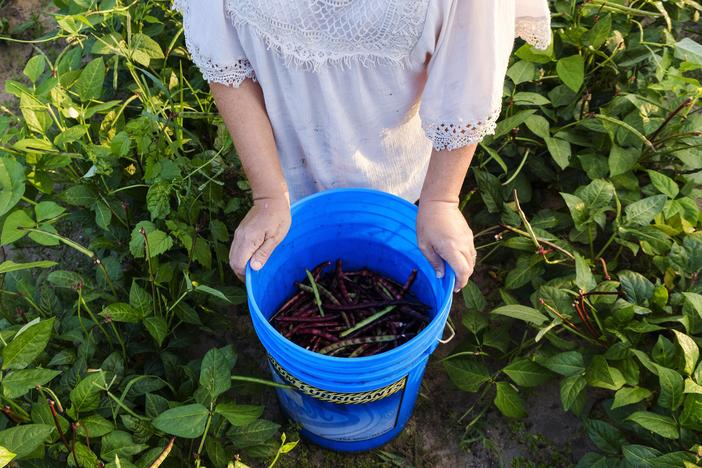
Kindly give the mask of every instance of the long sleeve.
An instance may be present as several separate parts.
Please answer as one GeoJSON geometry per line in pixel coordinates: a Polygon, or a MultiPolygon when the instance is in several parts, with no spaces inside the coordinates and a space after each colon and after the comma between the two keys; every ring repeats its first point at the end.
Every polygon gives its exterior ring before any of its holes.
{"type": "Polygon", "coordinates": [[[255,79],[255,73],[241,46],[236,30],[230,18],[226,15],[223,0],[175,0],[173,8],[183,15],[184,32],[187,48],[191,55],[194,62],[201,72],[205,80],[210,83],[215,82],[237,87],[247,78],[255,79]]]}

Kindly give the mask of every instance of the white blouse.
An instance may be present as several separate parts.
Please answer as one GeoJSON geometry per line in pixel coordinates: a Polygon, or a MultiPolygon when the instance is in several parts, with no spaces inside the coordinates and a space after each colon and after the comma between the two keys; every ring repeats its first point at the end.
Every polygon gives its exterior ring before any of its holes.
{"type": "Polygon", "coordinates": [[[205,80],[238,87],[246,79],[254,79],[260,84],[292,201],[322,190],[340,187],[369,187],[393,193],[413,202],[418,199],[432,150],[454,149],[479,142],[483,137],[494,132],[501,108],[504,80],[515,36],[520,36],[537,48],[548,48],[551,38],[548,0],[177,0],[173,6],[183,14],[186,45],[205,80]]]}

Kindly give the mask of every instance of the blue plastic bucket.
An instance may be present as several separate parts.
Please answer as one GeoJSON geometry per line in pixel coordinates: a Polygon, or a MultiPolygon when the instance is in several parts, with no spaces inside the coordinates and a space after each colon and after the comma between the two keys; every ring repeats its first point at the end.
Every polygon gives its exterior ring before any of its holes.
{"type": "Polygon", "coordinates": [[[412,413],[427,361],[441,339],[450,309],[455,278],[453,271],[447,265],[445,278],[437,279],[433,269],[418,248],[416,238],[416,206],[394,195],[367,189],[337,189],[317,193],[292,205],[292,226],[284,241],[277,247],[263,268],[256,272],[247,266],[246,279],[249,306],[255,330],[267,352],[273,380],[290,385],[291,389],[277,389],[279,400],[287,415],[301,426],[301,435],[321,446],[338,451],[360,451],[372,449],[386,443],[400,433],[412,413]],[[432,306],[433,319],[423,331],[403,345],[381,354],[358,358],[339,358],[311,352],[286,339],[271,326],[268,319],[295,290],[293,282],[303,280],[305,270],[325,261],[343,258],[344,270],[367,267],[403,283],[413,268],[419,269],[412,291],[421,301],[432,306]]]}

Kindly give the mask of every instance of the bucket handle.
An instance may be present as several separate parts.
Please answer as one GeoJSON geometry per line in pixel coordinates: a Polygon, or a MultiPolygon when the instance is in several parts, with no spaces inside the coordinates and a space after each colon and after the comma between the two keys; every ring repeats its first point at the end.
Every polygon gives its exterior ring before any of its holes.
{"type": "MultiPolygon", "coordinates": [[[[448,338],[444,339],[438,339],[438,341],[442,344],[446,344],[450,342],[455,337],[456,333],[455,329],[454,328],[449,321],[446,322],[446,328],[447,326],[450,330],[451,334],[448,338]]],[[[442,335],[443,337],[443,332],[442,335]]]]}

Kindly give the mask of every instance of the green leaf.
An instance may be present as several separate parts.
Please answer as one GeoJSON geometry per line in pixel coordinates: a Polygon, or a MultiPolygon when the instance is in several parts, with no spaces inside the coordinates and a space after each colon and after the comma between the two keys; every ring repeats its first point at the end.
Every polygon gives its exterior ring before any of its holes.
{"type": "Polygon", "coordinates": [[[519,358],[501,370],[507,375],[518,385],[525,387],[535,387],[549,380],[553,376],[550,372],[529,359],[519,358]]]}
{"type": "Polygon", "coordinates": [[[682,350],[685,364],[683,370],[687,375],[691,375],[695,369],[695,367],[699,358],[699,348],[695,341],[689,336],[676,330],[673,330],[679,345],[682,350]]]}
{"type": "Polygon", "coordinates": [[[72,447],[72,454],[67,459],[68,466],[76,466],[75,461],[73,458],[74,453],[79,467],[90,467],[99,466],[98,461],[98,457],[89,447],[84,444],[80,442],[75,442],[72,447]]]}
{"type": "Polygon", "coordinates": [[[218,290],[208,286],[204,285],[199,285],[194,288],[195,291],[209,295],[217,298],[225,302],[230,303],[232,302],[225,294],[218,290]]]}
{"type": "Polygon", "coordinates": [[[62,372],[58,371],[38,368],[36,369],[25,369],[13,371],[7,374],[2,381],[2,388],[4,396],[11,399],[21,397],[38,385],[44,385],[62,372]]]}
{"type": "Polygon", "coordinates": [[[576,274],[575,285],[581,290],[587,292],[597,287],[597,283],[593,274],[586,260],[576,252],[575,254],[576,270],[576,274]]]}
{"type": "Polygon", "coordinates": [[[619,454],[621,449],[622,445],[626,443],[626,440],[622,433],[615,427],[604,421],[595,419],[587,420],[586,427],[588,435],[595,445],[604,452],[615,455],[619,454]]]}
{"type": "Polygon", "coordinates": [[[38,261],[26,263],[16,263],[12,260],[8,260],[0,264],[0,274],[5,273],[30,269],[35,268],[49,268],[58,264],[53,261],[38,261]]]}
{"type": "Polygon", "coordinates": [[[109,231],[110,229],[109,225],[110,225],[112,218],[112,212],[107,204],[100,200],[97,200],[93,206],[93,210],[95,211],[95,221],[98,226],[103,229],[109,231]]]}
{"type": "Polygon", "coordinates": [[[514,104],[522,106],[527,105],[546,105],[550,104],[549,99],[539,93],[529,92],[519,92],[514,95],[512,99],[514,104]]]}
{"type": "Polygon", "coordinates": [[[0,447],[0,467],[3,467],[9,464],[16,456],[17,455],[6,448],[1,446],[0,447]]]}
{"type": "Polygon", "coordinates": [[[163,432],[179,437],[192,439],[201,436],[204,431],[209,412],[206,407],[198,403],[171,408],[164,412],[152,421],[152,425],[157,429],[163,432]]]}
{"type": "Polygon", "coordinates": [[[3,362],[2,369],[23,369],[29,365],[43,352],[47,345],[52,332],[55,319],[53,317],[47,320],[41,321],[29,327],[20,334],[16,335],[13,339],[2,351],[3,362]]]}
{"type": "Polygon", "coordinates": [[[702,319],[702,295],[696,293],[688,292],[683,292],[682,295],[684,296],[685,300],[698,314],[702,319]]]}
{"type": "Polygon", "coordinates": [[[655,364],[656,368],[658,372],[659,382],[661,388],[661,392],[658,399],[658,404],[663,407],[674,410],[682,404],[684,396],[684,381],[682,377],[677,371],[655,364]]]}
{"type": "Polygon", "coordinates": [[[628,172],[635,168],[638,163],[641,153],[641,151],[635,148],[623,148],[613,144],[608,159],[609,168],[611,178],[628,172]]]}
{"type": "Polygon", "coordinates": [[[477,392],[483,384],[490,379],[489,371],[483,363],[471,358],[458,357],[456,358],[450,358],[443,361],[444,367],[451,381],[460,389],[467,392],[477,392]]]}
{"type": "Polygon", "coordinates": [[[106,386],[105,376],[105,372],[101,370],[87,374],[70,392],[70,398],[74,412],[89,412],[98,408],[100,404],[101,393],[106,386]]]}
{"type": "Polygon", "coordinates": [[[579,197],[575,195],[561,192],[560,194],[563,198],[569,210],[572,219],[577,230],[582,231],[585,229],[585,223],[589,220],[587,206],[585,202],[579,197]]]}
{"type": "Polygon", "coordinates": [[[56,203],[51,201],[43,201],[34,206],[34,208],[37,222],[39,222],[53,219],[57,217],[67,210],[56,203]]]}
{"type": "Polygon", "coordinates": [[[653,394],[648,389],[639,387],[624,387],[616,391],[611,409],[614,409],[637,403],[648,398],[653,394]]]}
{"type": "Polygon", "coordinates": [[[111,432],[115,429],[113,423],[109,420],[97,414],[93,414],[79,420],[77,432],[79,436],[92,438],[101,437],[111,432]]]}
{"type": "Polygon", "coordinates": [[[679,419],[681,426],[697,431],[702,431],[702,394],[688,394],[685,398],[683,410],[679,419]]]}
{"type": "Polygon", "coordinates": [[[0,431],[0,445],[16,455],[16,459],[21,459],[31,454],[44,443],[54,429],[54,426],[43,424],[24,424],[0,431]]]}
{"type": "Polygon", "coordinates": [[[170,195],[171,189],[170,184],[161,182],[153,185],[148,190],[146,198],[147,207],[151,215],[151,220],[162,219],[166,217],[171,212],[170,199],[170,195]]]}
{"type": "Polygon", "coordinates": [[[675,199],[679,193],[679,187],[674,180],[667,176],[659,172],[651,170],[648,170],[647,172],[651,180],[652,185],[660,192],[666,196],[671,199],[675,199]]]}
{"type": "Polygon", "coordinates": [[[677,452],[671,452],[655,458],[651,463],[657,468],[677,468],[682,467],[691,468],[695,467],[696,458],[692,453],[679,451],[677,452]]]}
{"type": "Polygon", "coordinates": [[[699,65],[702,65],[702,45],[698,43],[689,37],[686,37],[675,44],[675,57],[679,59],[699,65]]]}
{"type": "Polygon", "coordinates": [[[615,188],[611,183],[602,179],[595,179],[581,190],[577,191],[578,195],[586,204],[590,212],[594,213],[609,207],[615,194],[615,188]]]}
{"type": "Polygon", "coordinates": [[[622,453],[626,461],[633,467],[653,467],[652,462],[653,459],[662,454],[657,450],[647,446],[631,444],[632,445],[626,445],[622,447],[622,453]]]}
{"type": "Polygon", "coordinates": [[[667,195],[655,195],[635,202],[625,207],[625,224],[629,225],[640,226],[647,225],[662,211],[667,199],[667,195]]]}
{"type": "Polygon", "coordinates": [[[162,317],[156,316],[151,316],[143,319],[144,326],[148,332],[154,339],[159,346],[161,346],[168,333],[168,326],[166,322],[162,317]]]}
{"type": "Polygon", "coordinates": [[[617,368],[609,366],[607,360],[602,356],[594,356],[587,370],[587,378],[589,385],[600,388],[604,388],[610,390],[617,390],[623,386],[626,381],[625,380],[622,373],[617,368]]]}
{"type": "Polygon", "coordinates": [[[585,72],[584,71],[585,65],[583,56],[578,55],[573,55],[573,56],[562,58],[557,62],[556,69],[557,74],[563,83],[575,92],[578,92],[584,81],[585,72]]]}
{"type": "Polygon", "coordinates": [[[575,404],[582,391],[586,387],[587,383],[585,377],[581,374],[574,374],[562,380],[560,387],[560,393],[561,401],[564,411],[570,410],[575,404]]]}
{"type": "Polygon", "coordinates": [[[147,35],[142,33],[138,33],[131,36],[130,50],[132,59],[144,66],[149,66],[151,59],[163,59],[164,55],[160,46],[157,42],[147,35]]]}
{"type": "Polygon", "coordinates": [[[482,312],[485,308],[487,304],[485,298],[477,285],[473,281],[469,281],[466,286],[462,290],[462,295],[467,309],[478,312],[482,312]]]}
{"type": "Polygon", "coordinates": [[[24,237],[29,232],[25,228],[32,228],[36,226],[36,224],[23,209],[19,209],[14,211],[5,218],[0,236],[0,245],[8,245],[24,237]]]}
{"type": "Polygon", "coordinates": [[[206,353],[202,360],[199,382],[201,386],[207,390],[213,400],[221,394],[228,390],[231,386],[231,369],[227,362],[223,353],[218,348],[213,348],[206,353]]]}
{"type": "Polygon", "coordinates": [[[130,288],[129,297],[129,303],[138,310],[141,311],[144,316],[150,315],[153,311],[153,303],[151,295],[143,288],[139,286],[136,279],[134,279],[130,288]]]}
{"type": "Polygon", "coordinates": [[[495,405],[503,415],[512,418],[524,418],[527,414],[525,408],[524,401],[516,390],[509,383],[503,382],[496,382],[496,394],[494,400],[495,405]]]}
{"type": "Polygon", "coordinates": [[[536,135],[546,140],[551,137],[550,132],[550,124],[548,120],[540,115],[536,114],[531,116],[526,120],[525,124],[529,130],[533,132],[536,135]]]}
{"type": "Polygon", "coordinates": [[[15,160],[8,157],[0,157],[0,216],[10,211],[14,207],[24,194],[25,190],[25,179],[24,166],[15,160]]]}
{"type": "Polygon", "coordinates": [[[29,59],[23,71],[24,75],[28,77],[32,83],[36,83],[45,69],[46,61],[43,55],[36,55],[29,59]]]}
{"type": "Polygon", "coordinates": [[[627,301],[634,304],[645,306],[654,293],[655,287],[649,280],[639,273],[626,270],[618,273],[621,286],[627,301]]]}
{"type": "Polygon", "coordinates": [[[636,423],[648,430],[665,438],[672,439],[678,439],[680,435],[675,421],[670,417],[647,411],[637,411],[630,415],[627,419],[636,423]]]}
{"type": "Polygon", "coordinates": [[[221,402],[216,407],[215,412],[222,415],[228,422],[234,426],[246,426],[259,418],[263,413],[264,406],[248,405],[238,405],[232,402],[221,402]]]}
{"type": "Polygon", "coordinates": [[[112,303],[103,309],[99,314],[101,316],[107,319],[116,322],[135,323],[139,323],[144,319],[142,312],[127,303],[112,303]]]}
{"type": "Polygon", "coordinates": [[[543,324],[548,321],[547,317],[537,310],[533,308],[516,304],[511,305],[507,305],[496,308],[491,312],[494,314],[510,317],[530,323],[538,326],[543,324]]]}
{"type": "MultiPolygon", "coordinates": [[[[101,443],[101,458],[105,460],[115,460],[116,457],[122,457],[127,458],[137,454],[145,450],[149,446],[144,444],[136,444],[133,440],[132,436],[128,433],[123,431],[113,431],[103,437],[101,443]]],[[[152,459],[148,462],[151,463],[152,459]]]]}
{"type": "Polygon", "coordinates": [[[244,426],[236,426],[230,429],[227,433],[230,437],[236,448],[244,448],[262,444],[267,441],[276,434],[280,426],[270,421],[259,419],[244,426]]]}
{"type": "Polygon", "coordinates": [[[578,374],[582,374],[585,370],[585,366],[582,354],[577,351],[567,351],[555,355],[542,362],[542,365],[552,371],[564,376],[572,376],[578,374]]]}
{"type": "Polygon", "coordinates": [[[612,24],[612,15],[609,14],[600,18],[588,32],[583,35],[583,41],[586,46],[590,46],[594,49],[600,49],[610,35],[612,24]]]}
{"type": "Polygon", "coordinates": [[[516,85],[533,80],[536,72],[536,65],[527,61],[521,60],[514,63],[507,71],[507,75],[513,82],[516,85]]]}
{"type": "Polygon", "coordinates": [[[570,160],[572,153],[570,142],[559,138],[549,137],[544,139],[548,150],[553,159],[562,171],[570,165],[570,160]]]}
{"type": "Polygon", "coordinates": [[[105,67],[103,59],[101,57],[93,60],[84,67],[79,78],[73,88],[80,98],[82,102],[99,99],[102,94],[103,84],[105,77],[105,67]]]}

